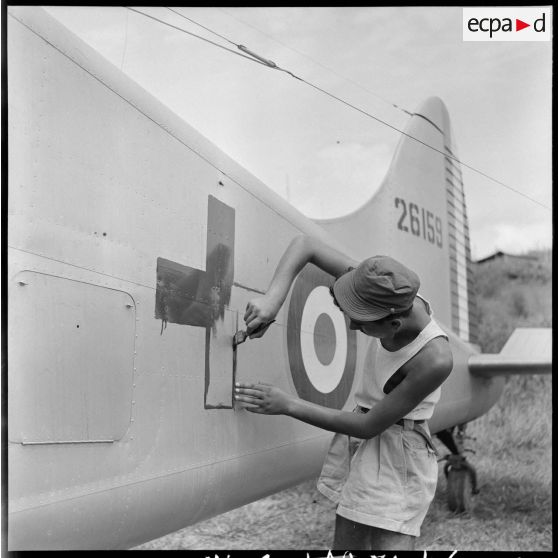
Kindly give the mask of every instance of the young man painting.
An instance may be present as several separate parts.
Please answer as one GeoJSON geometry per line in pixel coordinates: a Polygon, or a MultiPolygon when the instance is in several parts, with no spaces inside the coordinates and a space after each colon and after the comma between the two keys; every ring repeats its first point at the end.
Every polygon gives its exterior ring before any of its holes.
{"type": "Polygon", "coordinates": [[[373,357],[355,394],[356,408],[351,412],[324,407],[296,397],[268,384],[238,383],[235,397],[250,413],[283,414],[335,433],[318,482],[319,491],[337,503],[336,521],[333,548],[338,550],[365,549],[377,550],[414,549],[414,543],[435,491],[438,472],[436,454],[427,423],[440,396],[440,386],[451,372],[453,361],[447,336],[434,320],[428,302],[417,294],[420,283],[418,276],[404,265],[387,256],[374,256],[359,263],[316,239],[302,235],[292,241],[280,261],[266,294],[249,302],[244,317],[250,337],[261,337],[280,309],[296,276],[308,261],[337,278],[331,290],[335,303],[349,319],[351,328],[375,339],[373,357]]]}

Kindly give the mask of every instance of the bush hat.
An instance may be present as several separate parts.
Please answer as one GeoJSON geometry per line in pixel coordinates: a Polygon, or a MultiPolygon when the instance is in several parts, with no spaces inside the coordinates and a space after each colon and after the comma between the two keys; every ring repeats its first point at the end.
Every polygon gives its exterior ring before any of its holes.
{"type": "Polygon", "coordinates": [[[411,307],[420,285],[420,280],[417,274],[399,262],[387,256],[374,256],[363,261],[355,268],[338,278],[333,287],[335,298],[343,312],[351,319],[359,321],[373,321],[381,319],[391,314],[402,312],[411,307]]]}

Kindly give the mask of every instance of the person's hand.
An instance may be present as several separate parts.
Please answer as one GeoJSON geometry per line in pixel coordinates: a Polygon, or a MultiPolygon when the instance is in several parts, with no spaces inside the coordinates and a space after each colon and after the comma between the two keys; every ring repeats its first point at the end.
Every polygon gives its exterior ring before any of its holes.
{"type": "Polygon", "coordinates": [[[251,339],[262,337],[277,314],[278,309],[268,295],[263,297],[254,299],[248,302],[245,313],[244,318],[247,327],[246,332],[251,339]]]}
{"type": "Polygon", "coordinates": [[[236,401],[243,403],[243,408],[250,412],[264,414],[287,414],[291,396],[280,389],[269,384],[261,383],[256,384],[248,383],[236,383],[235,396],[236,401]]]}

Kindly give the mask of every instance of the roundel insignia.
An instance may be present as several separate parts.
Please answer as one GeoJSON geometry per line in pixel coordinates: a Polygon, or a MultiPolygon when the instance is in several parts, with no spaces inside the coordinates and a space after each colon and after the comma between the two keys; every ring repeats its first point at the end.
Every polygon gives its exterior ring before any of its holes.
{"type": "Polygon", "coordinates": [[[292,377],[298,395],[303,399],[328,407],[341,409],[345,403],[351,390],[355,374],[356,356],[356,332],[350,329],[348,320],[334,303],[329,291],[332,281],[332,277],[313,265],[307,265],[300,274],[294,284],[288,312],[287,334],[288,357],[292,377]]]}

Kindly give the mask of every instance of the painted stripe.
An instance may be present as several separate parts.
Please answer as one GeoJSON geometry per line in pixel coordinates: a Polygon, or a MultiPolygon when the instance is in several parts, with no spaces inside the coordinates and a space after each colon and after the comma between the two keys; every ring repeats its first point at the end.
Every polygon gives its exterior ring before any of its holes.
{"type": "MultiPolygon", "coordinates": [[[[469,341],[469,327],[471,282],[469,278],[470,270],[470,256],[468,227],[463,189],[462,174],[454,160],[446,158],[446,180],[448,227],[448,235],[450,243],[450,286],[452,325],[462,339],[469,341]]],[[[450,154],[450,149],[446,148],[450,154]]]]}
{"type": "Polygon", "coordinates": [[[465,216],[463,208],[463,204],[461,203],[457,200],[448,200],[448,203],[451,208],[451,212],[453,213],[453,217],[459,219],[463,225],[464,227],[465,221],[465,216]]]}
{"type": "Polygon", "coordinates": [[[456,275],[456,279],[454,283],[453,281],[453,285],[457,287],[460,300],[463,296],[463,293],[467,290],[468,284],[467,286],[467,282],[461,275],[460,277],[460,272],[459,268],[457,268],[455,273],[456,275]]]}
{"type": "Polygon", "coordinates": [[[418,113],[414,113],[413,116],[417,116],[421,118],[422,118],[429,123],[437,130],[443,135],[444,135],[444,131],[436,124],[431,120],[424,116],[418,113]]]}
{"type": "Polygon", "coordinates": [[[465,317],[467,315],[469,306],[468,307],[468,302],[460,300],[458,302],[458,306],[460,313],[460,315],[464,315],[465,317]]]}
{"type": "Polygon", "coordinates": [[[455,179],[460,187],[463,183],[462,180],[462,175],[457,172],[454,166],[446,166],[446,171],[451,177],[455,179]]]}

